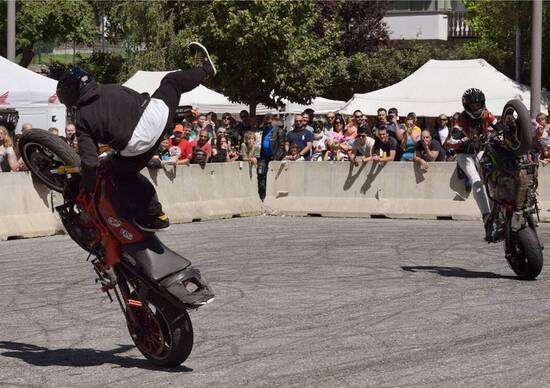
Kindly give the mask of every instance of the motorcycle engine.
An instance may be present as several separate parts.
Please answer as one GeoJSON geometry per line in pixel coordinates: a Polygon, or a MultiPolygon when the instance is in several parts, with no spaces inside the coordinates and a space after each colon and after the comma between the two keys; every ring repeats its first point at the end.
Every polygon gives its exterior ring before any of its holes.
{"type": "Polygon", "coordinates": [[[515,178],[507,174],[499,173],[496,179],[494,190],[494,198],[499,201],[508,202],[512,202],[515,200],[516,188],[516,183],[515,178]]]}

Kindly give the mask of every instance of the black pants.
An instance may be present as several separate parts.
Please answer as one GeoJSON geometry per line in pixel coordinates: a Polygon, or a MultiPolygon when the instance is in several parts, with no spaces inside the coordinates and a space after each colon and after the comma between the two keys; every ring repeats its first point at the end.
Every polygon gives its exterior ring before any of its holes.
{"type": "MultiPolygon", "coordinates": [[[[163,136],[161,136],[155,145],[143,154],[127,157],[121,155],[117,153],[112,162],[112,170],[115,187],[113,195],[113,202],[124,208],[123,213],[130,212],[137,218],[154,218],[162,214],[162,206],[158,201],[154,187],[148,180],[139,173],[147,164],[156,152],[163,136]]],[[[206,75],[205,71],[199,67],[187,70],[173,72],[166,75],[162,80],[158,89],[153,93],[152,98],[163,100],[169,109],[168,119],[164,127],[170,127],[174,117],[176,108],[178,107],[181,94],[189,91],[200,85],[206,75]]]]}

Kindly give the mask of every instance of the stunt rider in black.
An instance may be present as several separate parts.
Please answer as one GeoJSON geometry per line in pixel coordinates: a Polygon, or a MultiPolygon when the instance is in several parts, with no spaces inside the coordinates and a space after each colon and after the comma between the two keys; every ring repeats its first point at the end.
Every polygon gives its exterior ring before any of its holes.
{"type": "Polygon", "coordinates": [[[113,84],[105,85],[98,85],[89,74],[80,68],[75,68],[62,75],[57,86],[57,95],[62,103],[75,112],[77,133],[82,169],[81,191],[92,192],[95,186],[98,162],[97,151],[98,143],[107,144],[116,152],[111,164],[114,181],[116,186],[114,195],[125,201],[136,199],[145,209],[139,209],[143,214],[137,216],[135,222],[141,229],[154,232],[169,227],[169,221],[156,197],[155,189],[150,182],[139,173],[148,163],[161,141],[166,128],[171,125],[180,99],[180,95],[195,88],[207,77],[215,76],[216,70],[205,47],[199,43],[193,41],[189,46],[194,54],[195,67],[188,70],[171,72],[163,78],[159,87],[151,97],[122,86],[113,84]]]}

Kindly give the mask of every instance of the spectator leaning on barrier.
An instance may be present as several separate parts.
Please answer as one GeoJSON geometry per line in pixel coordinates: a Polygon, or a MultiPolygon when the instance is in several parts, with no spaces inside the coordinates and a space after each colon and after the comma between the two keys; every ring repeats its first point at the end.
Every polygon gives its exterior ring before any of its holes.
{"type": "Polygon", "coordinates": [[[289,146],[289,150],[283,160],[294,161],[303,161],[305,160],[302,154],[301,156],[299,152],[300,151],[298,145],[294,143],[289,146]]]}
{"type": "Polygon", "coordinates": [[[547,122],[547,115],[541,112],[536,115],[535,121],[534,119],[533,123],[533,127],[534,139],[536,142],[536,144],[544,143],[546,145],[548,142],[548,130],[549,126],[547,122]]]}
{"type": "MultiPolygon", "coordinates": [[[[191,143],[192,148],[194,154],[196,150],[200,150],[206,154],[206,162],[210,159],[212,155],[212,149],[211,145],[209,141],[209,135],[207,129],[201,129],[199,132],[198,137],[194,139],[191,143]]],[[[193,155],[192,159],[199,159],[193,155]]],[[[202,157],[200,157],[201,161],[202,164],[202,157]]]]}
{"type": "Polygon", "coordinates": [[[412,117],[408,117],[406,121],[406,128],[405,132],[401,135],[400,144],[401,153],[399,157],[399,161],[412,161],[414,156],[415,151],[417,142],[419,141],[421,136],[421,132],[417,131],[414,124],[414,120],[412,117]]]}
{"type": "Polygon", "coordinates": [[[19,167],[11,138],[9,136],[8,130],[4,126],[0,126],[0,168],[2,172],[17,171],[18,167],[19,167]]]}
{"type": "Polygon", "coordinates": [[[169,155],[169,159],[174,163],[178,164],[189,165],[192,154],[192,146],[190,142],[185,138],[186,129],[183,124],[179,124],[175,126],[173,132],[173,136],[168,140],[167,147],[169,155]]]}
{"type": "Polygon", "coordinates": [[[394,161],[396,156],[396,151],[398,147],[398,142],[394,138],[390,137],[386,126],[382,125],[378,129],[377,138],[375,142],[373,154],[373,160],[377,161],[384,162],[394,161]]]}
{"type": "Polygon", "coordinates": [[[319,120],[314,122],[314,128],[312,146],[313,153],[311,159],[313,161],[322,161],[324,154],[326,150],[326,145],[327,137],[324,132],[323,122],[319,120]]]}
{"type": "Polygon", "coordinates": [[[372,154],[375,143],[375,140],[367,135],[366,133],[359,133],[353,144],[350,158],[353,163],[357,166],[361,163],[365,163],[374,159],[372,154]]]}
{"type": "Polygon", "coordinates": [[[433,139],[429,130],[423,130],[421,134],[421,139],[416,145],[413,160],[420,165],[420,166],[424,171],[428,171],[428,162],[439,161],[445,161],[445,152],[441,146],[440,143],[433,139]]]}
{"type": "Polygon", "coordinates": [[[313,133],[304,128],[307,124],[301,115],[296,115],[294,127],[292,131],[287,134],[287,138],[285,144],[285,149],[287,153],[289,153],[291,144],[295,144],[298,149],[298,153],[294,155],[295,159],[290,160],[297,160],[302,157],[305,160],[309,160],[312,147],[313,133]]]}
{"type": "Polygon", "coordinates": [[[229,143],[225,131],[221,128],[219,128],[216,139],[215,145],[212,149],[212,155],[211,162],[215,163],[228,162],[232,161],[229,156],[229,143]]]}
{"type": "Polygon", "coordinates": [[[249,131],[244,134],[245,140],[241,146],[240,151],[240,156],[241,160],[246,161],[250,163],[255,166],[257,165],[260,154],[260,148],[257,144],[256,139],[256,135],[253,131],[249,131]]]}
{"type": "Polygon", "coordinates": [[[14,140],[14,151],[16,156],[18,167],[17,166],[17,171],[28,171],[28,168],[24,162],[20,154],[19,149],[19,142],[22,135],[23,134],[16,134],[14,140]]]}
{"type": "MultiPolygon", "coordinates": [[[[169,139],[165,137],[160,143],[157,150],[156,154],[154,154],[150,160],[147,165],[148,168],[161,168],[167,164],[176,164],[177,160],[175,158],[171,160],[170,157],[170,152],[168,147],[169,139]]],[[[173,147],[176,148],[178,147],[173,147]]]]}
{"type": "Polygon", "coordinates": [[[328,150],[325,153],[323,160],[327,161],[330,160],[341,160],[341,154],[342,152],[341,145],[344,141],[344,120],[342,116],[337,115],[334,122],[334,126],[333,130],[327,134],[327,140],[326,142],[328,150]]]}

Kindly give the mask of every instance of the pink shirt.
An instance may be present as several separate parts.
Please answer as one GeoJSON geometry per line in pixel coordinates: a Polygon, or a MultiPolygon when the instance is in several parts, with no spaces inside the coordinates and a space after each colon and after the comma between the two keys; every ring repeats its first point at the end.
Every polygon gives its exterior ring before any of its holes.
{"type": "Polygon", "coordinates": [[[212,154],[212,149],[211,145],[209,141],[206,142],[201,146],[198,145],[198,138],[191,142],[192,149],[196,148],[195,147],[199,148],[206,153],[208,158],[210,158],[212,154]]]}

